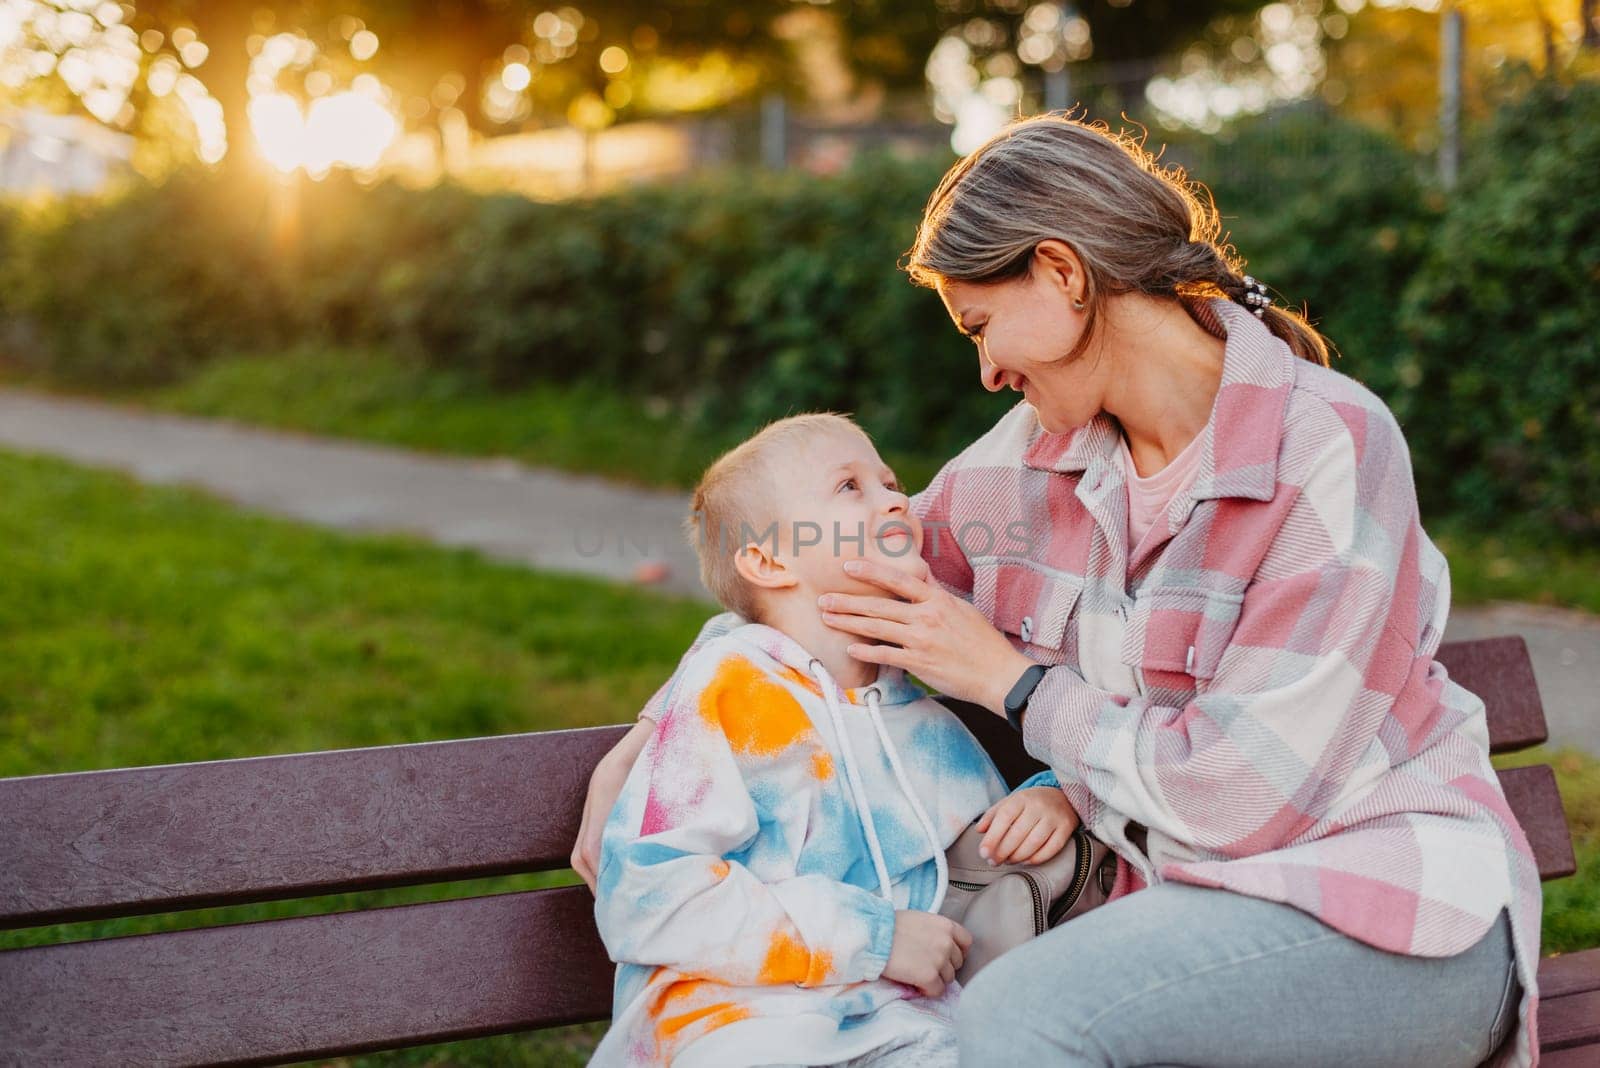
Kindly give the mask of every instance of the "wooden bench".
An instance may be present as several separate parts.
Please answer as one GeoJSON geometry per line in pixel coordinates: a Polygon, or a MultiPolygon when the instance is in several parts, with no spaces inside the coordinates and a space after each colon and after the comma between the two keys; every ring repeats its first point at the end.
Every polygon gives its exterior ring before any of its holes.
{"type": "MultiPolygon", "coordinates": [[[[0,780],[0,927],[13,928],[565,868],[591,769],[626,728],[600,728],[0,780]]],[[[23,1064],[268,1064],[497,1034],[607,1018],[613,972],[596,933],[586,887],[546,889],[0,951],[0,1062],[23,1064]]],[[[1546,740],[1544,719],[1525,645],[1516,637],[1448,644],[1438,655],[1454,678],[1487,700],[1493,751],[1515,751],[1546,740]]],[[[1547,1065],[1562,1068],[1600,1063],[1600,953],[1599,949],[1546,960],[1541,969],[1541,1030],[1547,1065]]],[[[1546,880],[1575,872],[1572,847],[1552,769],[1539,765],[1502,772],[1500,781],[1532,844],[1546,880]]],[[[1035,768],[1005,725],[979,708],[952,702],[1015,782],[1035,768]]]]}

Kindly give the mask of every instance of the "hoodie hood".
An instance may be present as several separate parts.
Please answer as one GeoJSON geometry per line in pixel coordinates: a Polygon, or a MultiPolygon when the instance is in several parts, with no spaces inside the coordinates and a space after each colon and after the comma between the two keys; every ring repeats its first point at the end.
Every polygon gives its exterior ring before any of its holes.
{"type": "MultiPolygon", "coordinates": [[[[825,697],[810,665],[816,658],[786,633],[761,623],[746,623],[729,632],[728,637],[755,647],[794,672],[793,681],[804,686],[819,697],[825,697]]],[[[874,682],[860,687],[838,690],[841,700],[847,704],[866,707],[868,691],[876,690],[879,703],[884,706],[902,705],[927,696],[927,691],[912,681],[900,667],[879,664],[879,674],[874,682]]]]}

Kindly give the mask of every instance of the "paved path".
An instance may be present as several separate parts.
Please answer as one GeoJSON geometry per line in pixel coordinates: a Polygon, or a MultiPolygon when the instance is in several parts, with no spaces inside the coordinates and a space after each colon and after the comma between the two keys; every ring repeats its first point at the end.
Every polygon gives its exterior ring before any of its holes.
{"type": "MultiPolygon", "coordinates": [[[[665,564],[659,588],[704,598],[692,552],[678,528],[687,508],[687,495],[622,487],[604,480],[523,466],[512,461],[445,458],[397,449],[155,413],[0,388],[0,446],[64,457],[89,465],[119,468],[149,482],[196,484],[245,506],[321,525],[351,530],[408,532],[448,545],[476,548],[491,557],[621,580],[634,580],[641,565],[665,564]]],[[[1573,744],[1600,755],[1600,616],[1510,603],[1454,610],[1445,637],[1457,639],[1516,633],[1528,640],[1554,744],[1573,744]]]]}
{"type": "Polygon", "coordinates": [[[497,558],[615,579],[631,579],[639,565],[659,560],[668,566],[663,589],[705,597],[692,549],[677,528],[688,507],[687,494],[622,487],[602,479],[531,468],[506,460],[453,458],[165,414],[0,388],[0,446],[55,455],[90,465],[118,468],[149,482],[195,484],[244,506],[316,524],[349,530],[407,532],[447,545],[470,547],[497,558]]]}

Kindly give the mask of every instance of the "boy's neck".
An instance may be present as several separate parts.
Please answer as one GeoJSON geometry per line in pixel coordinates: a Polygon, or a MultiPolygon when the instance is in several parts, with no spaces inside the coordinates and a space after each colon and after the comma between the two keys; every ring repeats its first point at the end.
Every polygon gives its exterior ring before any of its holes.
{"type": "Polygon", "coordinates": [[[875,644],[872,640],[831,628],[822,622],[813,597],[808,606],[800,603],[801,597],[773,598],[766,608],[766,623],[783,632],[820,661],[839,686],[846,689],[862,687],[876,680],[880,665],[852,658],[846,650],[849,645],[857,643],[875,644]]]}

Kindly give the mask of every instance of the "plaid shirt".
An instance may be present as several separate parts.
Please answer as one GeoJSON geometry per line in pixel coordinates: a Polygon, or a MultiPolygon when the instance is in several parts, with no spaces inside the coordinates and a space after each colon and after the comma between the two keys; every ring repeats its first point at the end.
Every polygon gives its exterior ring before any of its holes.
{"type": "MultiPolygon", "coordinates": [[[[1455,956],[1476,943],[1507,907],[1523,992],[1518,1027],[1494,1065],[1535,1065],[1541,893],[1536,862],[1490,766],[1484,705],[1434,661],[1449,609],[1448,563],[1420,526],[1408,447],[1396,420],[1376,394],[1339,372],[1299,359],[1242,305],[1216,298],[1194,306],[1200,323],[1226,342],[1223,372],[1193,485],[1177,492],[1136,559],[1129,560],[1126,483],[1114,458],[1120,427],[1105,412],[1067,434],[1046,433],[1024,402],[945,466],[912,505],[929,529],[923,552],[939,585],[973,603],[1028,656],[1051,667],[1030,699],[1023,737],[1029,752],[1053,768],[1086,827],[1119,855],[1118,896],[1167,879],[1291,904],[1364,943],[1408,956],[1455,956]]],[[[740,621],[726,612],[709,623],[696,645],[740,621]]]]}

